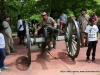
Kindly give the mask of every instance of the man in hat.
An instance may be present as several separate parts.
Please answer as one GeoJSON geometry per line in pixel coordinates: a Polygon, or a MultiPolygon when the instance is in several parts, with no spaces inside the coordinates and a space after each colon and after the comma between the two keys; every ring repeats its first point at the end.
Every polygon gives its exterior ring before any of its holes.
{"type": "Polygon", "coordinates": [[[87,37],[85,37],[85,33],[84,32],[86,28],[86,27],[88,24],[88,22],[90,17],[87,13],[86,15],[86,10],[87,9],[83,8],[82,7],[81,14],[78,18],[78,22],[80,23],[81,33],[80,31],[81,43],[81,47],[84,47],[88,45],[88,41],[87,37]],[[84,39],[85,38],[85,42],[84,39]]]}
{"type": "MultiPolygon", "coordinates": [[[[57,28],[57,24],[53,18],[48,16],[46,12],[42,12],[41,15],[43,19],[42,20],[40,24],[36,30],[37,31],[39,31],[42,27],[44,25],[49,25],[55,28],[57,28]]],[[[53,41],[53,48],[56,48],[56,41],[53,41]]],[[[51,50],[51,47],[49,43],[49,50],[51,50]]],[[[42,32],[42,31],[41,30],[41,32],[42,32]]]]}

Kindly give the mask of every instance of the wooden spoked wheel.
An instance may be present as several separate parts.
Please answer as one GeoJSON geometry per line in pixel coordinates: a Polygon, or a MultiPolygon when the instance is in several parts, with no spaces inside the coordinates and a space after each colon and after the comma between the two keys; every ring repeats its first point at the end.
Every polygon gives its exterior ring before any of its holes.
{"type": "Polygon", "coordinates": [[[26,35],[27,41],[26,52],[27,50],[27,57],[23,56],[19,57],[16,61],[15,64],[17,69],[22,70],[20,71],[27,70],[28,69],[31,63],[31,53],[30,49],[31,45],[29,31],[29,27],[27,21],[25,24],[26,35]]]}
{"type": "Polygon", "coordinates": [[[15,63],[17,69],[21,71],[24,71],[28,69],[29,68],[28,59],[27,57],[23,56],[22,56],[18,58],[17,59],[15,63]]]}
{"type": "Polygon", "coordinates": [[[31,45],[30,37],[29,30],[29,26],[26,20],[25,25],[26,34],[27,42],[27,49],[26,47],[27,52],[28,62],[29,66],[31,63],[31,53],[30,49],[31,45]]]}
{"type": "Polygon", "coordinates": [[[65,30],[66,30],[65,37],[65,42],[68,53],[69,56],[73,59],[74,59],[78,56],[80,48],[80,37],[79,28],[77,23],[74,19],[70,18],[72,19],[69,19],[65,30]]]}

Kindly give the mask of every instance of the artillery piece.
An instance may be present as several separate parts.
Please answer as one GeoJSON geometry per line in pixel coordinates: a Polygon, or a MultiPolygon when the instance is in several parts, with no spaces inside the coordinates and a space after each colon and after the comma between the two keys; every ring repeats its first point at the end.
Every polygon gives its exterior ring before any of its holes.
{"type": "MultiPolygon", "coordinates": [[[[70,18],[68,21],[68,22],[65,28],[65,34],[63,35],[57,35],[55,40],[52,36],[52,42],[54,40],[58,41],[63,40],[65,40],[66,48],[68,49],[66,49],[68,53],[68,56],[72,59],[78,58],[77,57],[79,53],[80,47],[80,37],[79,28],[76,21],[74,19],[70,18]]],[[[16,61],[17,68],[19,69],[18,64],[21,64],[21,70],[26,69],[24,68],[26,64],[27,67],[29,67],[31,63],[31,53],[30,48],[33,44],[38,43],[40,43],[50,41],[50,38],[47,38],[46,32],[47,33],[45,29],[45,37],[35,38],[31,38],[29,34],[29,29],[27,21],[25,24],[26,26],[26,37],[25,41],[27,48],[26,46],[27,50],[26,48],[27,56],[28,57],[19,57],[16,61]],[[24,66],[23,63],[20,62],[24,62],[24,66]]]]}

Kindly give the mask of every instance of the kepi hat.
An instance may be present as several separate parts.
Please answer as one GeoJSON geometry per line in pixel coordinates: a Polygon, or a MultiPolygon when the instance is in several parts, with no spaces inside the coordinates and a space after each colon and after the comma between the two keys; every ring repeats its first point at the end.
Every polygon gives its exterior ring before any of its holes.
{"type": "Polygon", "coordinates": [[[82,8],[81,11],[86,11],[86,8],[82,8]]]}

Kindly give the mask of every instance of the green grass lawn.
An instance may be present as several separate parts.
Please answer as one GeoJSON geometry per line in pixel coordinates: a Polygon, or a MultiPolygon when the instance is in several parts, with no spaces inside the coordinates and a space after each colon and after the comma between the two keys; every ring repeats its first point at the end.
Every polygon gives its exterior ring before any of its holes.
{"type": "Polygon", "coordinates": [[[17,37],[17,33],[15,31],[13,34],[12,32],[12,37],[17,37]]]}

